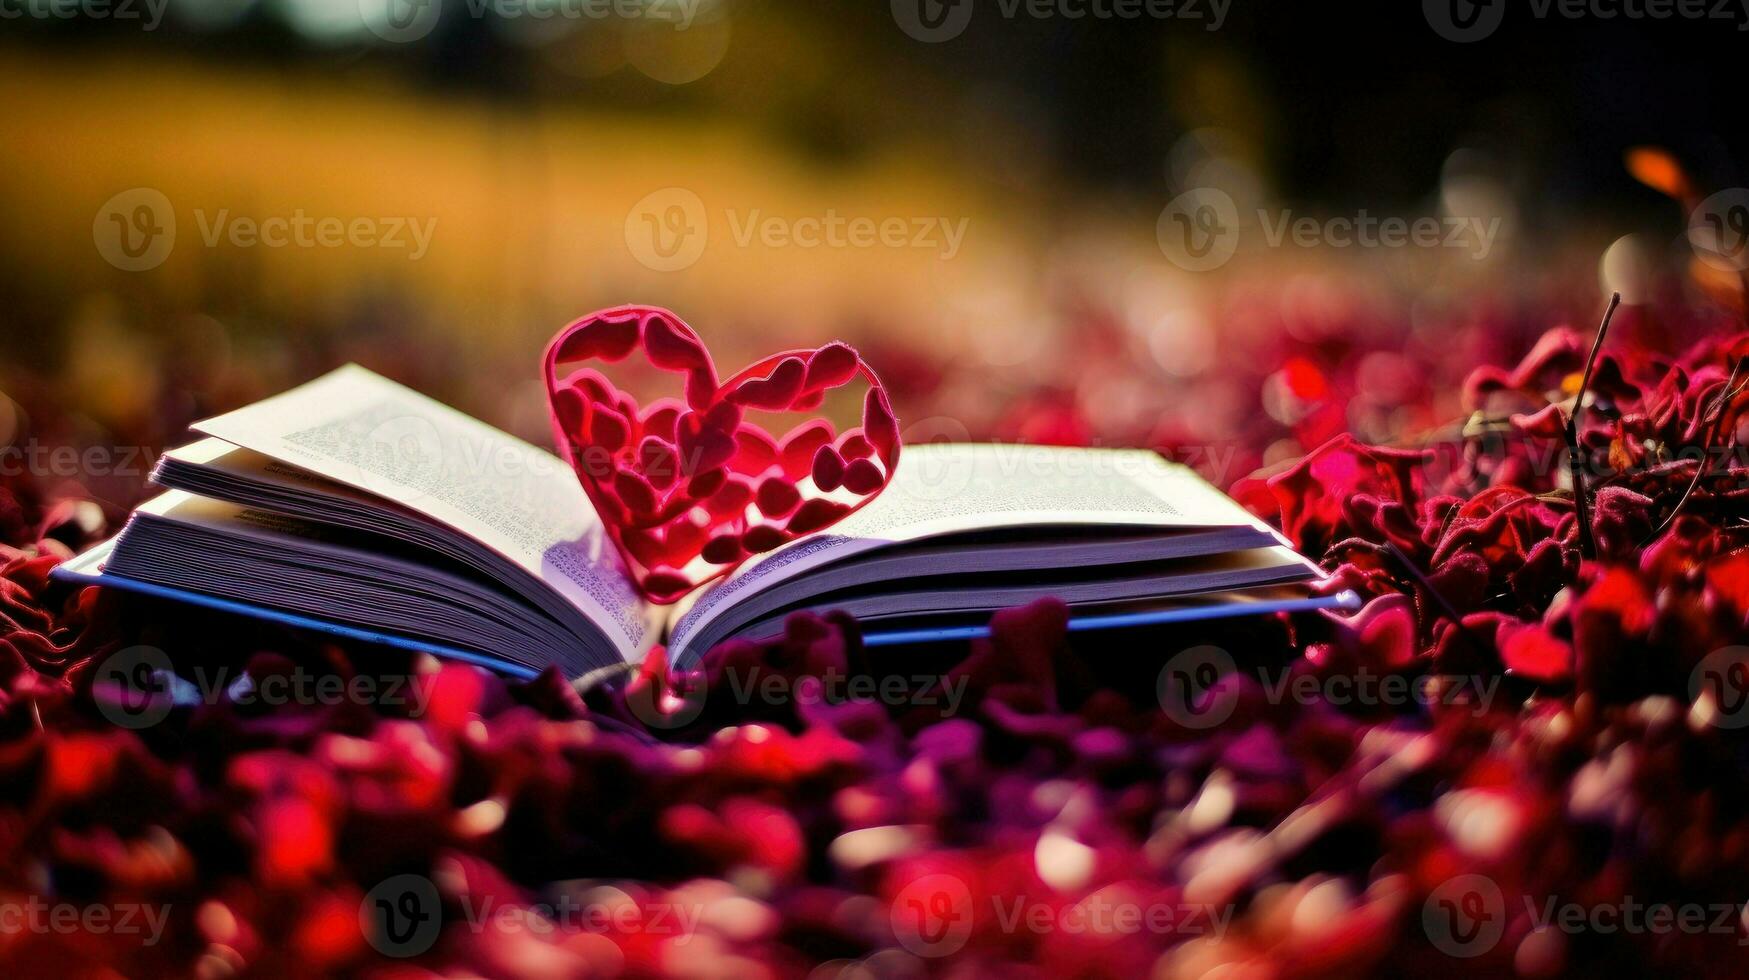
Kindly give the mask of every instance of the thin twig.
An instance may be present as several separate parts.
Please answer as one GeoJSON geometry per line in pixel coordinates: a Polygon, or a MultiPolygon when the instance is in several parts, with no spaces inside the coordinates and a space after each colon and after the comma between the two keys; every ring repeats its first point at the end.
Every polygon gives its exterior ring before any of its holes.
{"type": "MultiPolygon", "coordinates": [[[[1701,458],[1697,463],[1695,474],[1679,499],[1665,519],[1639,544],[1642,549],[1671,528],[1702,480],[1712,469],[1708,453],[1721,434],[1726,413],[1730,405],[1744,390],[1736,385],[1744,367],[1746,358],[1740,356],[1733,366],[1731,373],[1722,389],[1709,427],[1703,422],[1702,431],[1704,433],[1701,458]]],[[[1726,450],[1735,443],[1737,433],[1733,432],[1726,450]]]]}
{"type": "Polygon", "coordinates": [[[1566,424],[1565,433],[1569,454],[1569,468],[1572,482],[1581,553],[1585,559],[1596,558],[1596,548],[1589,517],[1589,504],[1580,455],[1579,432],[1582,421],[1585,401],[1592,375],[1612,319],[1621,302],[1621,295],[1617,291],[1612,296],[1601,322],[1585,367],[1572,412],[1566,424]]]}
{"type": "Polygon", "coordinates": [[[1382,548],[1391,555],[1397,562],[1428,594],[1452,622],[1455,628],[1463,635],[1479,650],[1484,652],[1490,649],[1465,623],[1463,617],[1455,607],[1432,582],[1430,578],[1393,542],[1386,541],[1382,548]]]}

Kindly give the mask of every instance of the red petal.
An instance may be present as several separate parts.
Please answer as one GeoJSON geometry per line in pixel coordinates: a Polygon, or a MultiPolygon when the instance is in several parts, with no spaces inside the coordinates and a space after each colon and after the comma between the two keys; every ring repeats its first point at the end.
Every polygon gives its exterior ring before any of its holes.
{"type": "Polygon", "coordinates": [[[808,362],[804,387],[809,390],[836,387],[845,383],[855,376],[859,359],[857,353],[843,342],[835,342],[821,347],[811,355],[808,362]]]}
{"type": "Polygon", "coordinates": [[[845,469],[843,474],[842,485],[851,492],[860,495],[872,494],[883,486],[885,479],[878,466],[870,459],[864,458],[851,461],[845,469]]]}
{"type": "Polygon", "coordinates": [[[823,420],[814,420],[798,427],[785,436],[780,445],[779,456],[783,472],[792,480],[799,480],[811,472],[818,448],[829,444],[833,437],[833,427],[823,420]]]}
{"type": "Polygon", "coordinates": [[[772,518],[782,518],[792,512],[801,503],[801,495],[794,485],[784,478],[774,475],[762,481],[758,488],[757,497],[759,509],[766,516],[772,518]]]}
{"type": "Polygon", "coordinates": [[[862,427],[866,437],[884,462],[890,466],[896,457],[899,444],[899,434],[897,422],[883,390],[871,387],[865,399],[862,427]]]}
{"type": "Polygon", "coordinates": [[[777,443],[760,428],[743,423],[735,432],[736,455],[729,465],[734,472],[750,475],[758,475],[779,462],[780,454],[777,443]]]}
{"type": "Polygon", "coordinates": [[[816,452],[810,469],[813,481],[816,487],[823,491],[829,492],[837,489],[842,483],[845,473],[844,462],[829,445],[822,445],[816,452]]]}
{"type": "Polygon", "coordinates": [[[586,319],[561,344],[556,359],[558,363],[590,359],[599,359],[610,362],[625,359],[635,347],[638,337],[638,323],[635,314],[617,318],[586,319]]]}
{"type": "Polygon", "coordinates": [[[616,494],[634,515],[652,515],[657,511],[659,504],[659,497],[649,481],[637,473],[627,470],[621,470],[614,476],[614,489],[616,494]]]}
{"type": "Polygon", "coordinates": [[[790,537],[783,529],[772,525],[758,525],[743,533],[740,540],[743,546],[749,553],[759,553],[773,549],[785,543],[790,537]]]}
{"type": "Polygon", "coordinates": [[[805,363],[798,357],[788,357],[780,361],[765,378],[752,378],[744,381],[728,394],[729,403],[745,407],[773,411],[788,411],[802,390],[806,371],[805,363]]]}
{"type": "Polygon", "coordinates": [[[698,337],[689,328],[658,312],[650,315],[645,322],[644,329],[645,349],[652,365],[666,370],[702,371],[711,367],[711,360],[698,337]]]}
{"type": "Polygon", "coordinates": [[[849,506],[825,498],[816,498],[805,502],[788,523],[787,528],[792,535],[800,535],[809,533],[831,525],[851,511],[849,506]]]}
{"type": "Polygon", "coordinates": [[[1561,683],[1572,679],[1574,653],[1571,645],[1553,636],[1539,624],[1501,623],[1496,639],[1502,659],[1510,672],[1539,683],[1561,683]]]}

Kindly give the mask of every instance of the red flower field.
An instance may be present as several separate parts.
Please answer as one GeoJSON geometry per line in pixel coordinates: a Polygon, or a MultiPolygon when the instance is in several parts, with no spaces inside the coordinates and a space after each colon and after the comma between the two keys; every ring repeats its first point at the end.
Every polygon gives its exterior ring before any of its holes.
{"type": "MultiPolygon", "coordinates": [[[[8,975],[738,976],[955,975],[1180,977],[1453,973],[1742,975],[1749,928],[1749,464],[1741,447],[1749,389],[1739,284],[1703,269],[1670,275],[1642,301],[1611,308],[1582,288],[1526,309],[1481,295],[1440,310],[1433,328],[1380,330],[1389,313],[1341,301],[1231,302],[1229,346],[1198,410],[1092,414],[1075,386],[1149,386],[1098,308],[1076,318],[1078,362],[1053,383],[1013,393],[917,349],[872,350],[902,419],[939,416],[987,389],[974,437],[1152,447],[1201,468],[1366,600],[1359,612],[1161,632],[1067,633],[1065,607],[1050,601],[1000,614],[990,640],[911,651],[866,651],[849,618],[796,616],[780,643],[723,645],[692,675],[645,670],[512,684],[473,668],[316,638],[178,606],[51,584],[49,569],[104,534],[117,512],[26,470],[0,477],[0,865],[0,962],[8,975]],[[168,656],[180,681],[143,703],[98,666],[145,663],[142,647],[168,656]]],[[[20,396],[42,432],[74,410],[47,391],[20,396]]]]}

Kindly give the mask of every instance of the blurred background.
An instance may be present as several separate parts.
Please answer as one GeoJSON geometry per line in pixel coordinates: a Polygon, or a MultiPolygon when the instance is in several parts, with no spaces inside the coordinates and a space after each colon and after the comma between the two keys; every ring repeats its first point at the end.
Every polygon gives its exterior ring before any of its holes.
{"type": "MultiPolygon", "coordinates": [[[[911,436],[1150,445],[1182,456],[1223,484],[1301,453],[1340,430],[1383,442],[1410,442],[1458,417],[1457,386],[1472,363],[1511,363],[1549,325],[1592,326],[1610,289],[1625,293],[1621,331],[1676,331],[1656,306],[1705,297],[1717,268],[1698,261],[1667,163],[1680,160],[1702,196],[1744,184],[1739,74],[1749,12],[1706,4],[1705,16],[1627,17],[1618,3],[1569,12],[1454,0],[1358,7],[1254,0],[855,0],[0,0],[0,61],[8,78],[0,142],[0,446],[159,447],[181,441],[186,424],[355,359],[545,446],[548,440],[536,359],[552,332],[592,308],[636,301],[673,307],[703,334],[728,372],[760,353],[843,338],[859,345],[888,382],[911,436]],[[1418,242],[1386,241],[1384,218],[1433,231],[1418,242]]],[[[116,462],[51,470],[119,510],[139,498],[145,463],[116,462]]]]}

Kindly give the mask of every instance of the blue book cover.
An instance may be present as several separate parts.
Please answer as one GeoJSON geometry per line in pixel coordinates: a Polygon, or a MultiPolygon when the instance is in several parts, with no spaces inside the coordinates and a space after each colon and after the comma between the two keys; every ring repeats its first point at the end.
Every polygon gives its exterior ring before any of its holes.
{"type": "MultiPolygon", "coordinates": [[[[114,542],[109,542],[55,569],[50,576],[59,581],[118,589],[324,633],[342,639],[423,652],[492,669],[508,676],[526,679],[536,676],[540,670],[494,654],[335,622],[252,604],[144,582],[104,572],[101,561],[114,542]]],[[[1361,602],[1354,592],[1344,591],[1325,596],[1228,597],[1226,601],[1213,601],[1168,608],[1070,616],[1070,632],[1165,626],[1240,616],[1357,609],[1361,602]]],[[[878,627],[863,630],[863,645],[873,648],[899,647],[981,639],[991,635],[988,622],[938,627],[884,630],[878,627]]]]}

